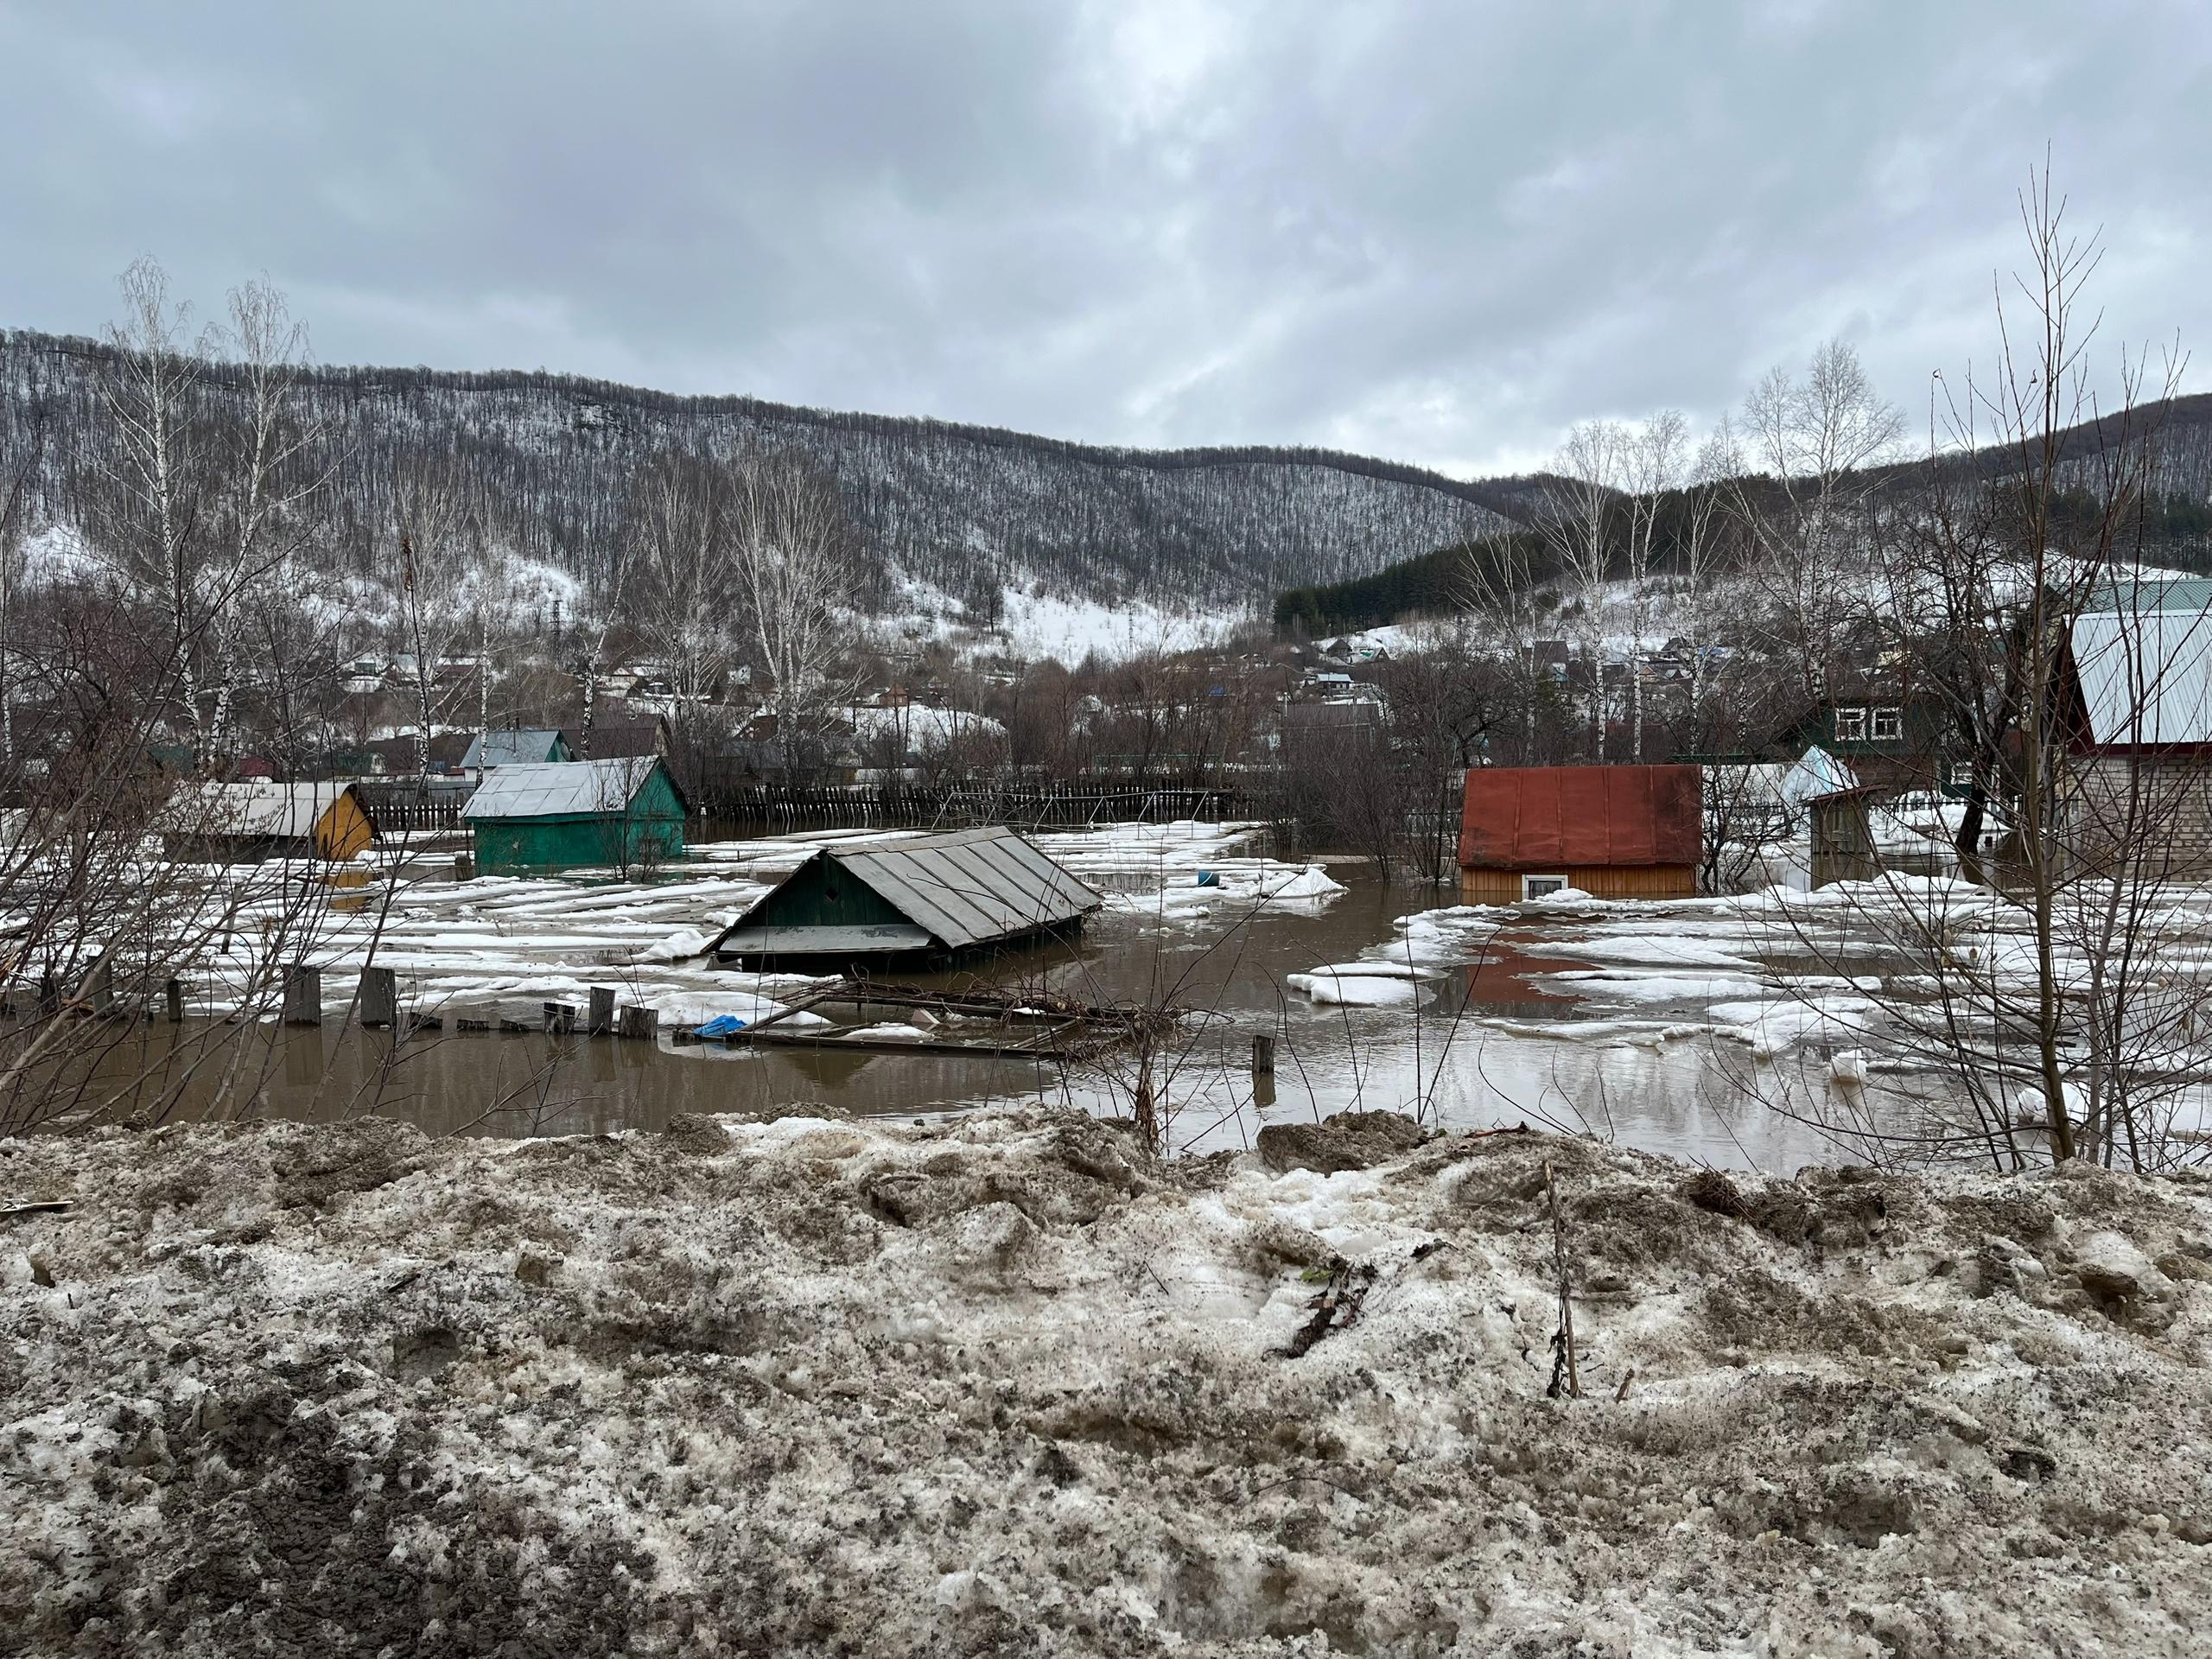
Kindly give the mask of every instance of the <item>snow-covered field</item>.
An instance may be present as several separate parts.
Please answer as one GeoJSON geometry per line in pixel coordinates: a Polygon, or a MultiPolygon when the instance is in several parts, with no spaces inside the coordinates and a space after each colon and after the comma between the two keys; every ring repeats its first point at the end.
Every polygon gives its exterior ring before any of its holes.
{"type": "Polygon", "coordinates": [[[0,1142],[0,1198],[74,1206],[0,1219],[0,1597],[10,1653],[1051,1654],[2175,1655],[2202,1650],[2211,1525],[2212,1203],[2201,1187],[2094,1171],[1893,1179],[1852,1171],[1738,1184],[1599,1144],[1523,1135],[1428,1141],[1396,1118],[1273,1130],[1255,1154],[1154,1165],[1092,1119],[1029,1111],[917,1128],[792,1117],[523,1144],[428,1138],[392,1122],[178,1130],[0,1142]],[[1556,1278],[1544,1164],[1558,1190],[1583,1397],[1551,1398],[1556,1278]]]}

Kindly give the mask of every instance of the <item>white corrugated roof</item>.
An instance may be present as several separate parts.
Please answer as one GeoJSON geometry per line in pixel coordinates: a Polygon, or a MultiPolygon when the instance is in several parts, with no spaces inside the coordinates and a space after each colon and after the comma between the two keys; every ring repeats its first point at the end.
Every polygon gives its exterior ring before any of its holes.
{"type": "Polygon", "coordinates": [[[172,834],[307,839],[323,814],[353,785],[344,781],[287,784],[264,781],[230,783],[207,782],[183,786],[173,796],[160,821],[160,828],[172,834]]]}
{"type": "Polygon", "coordinates": [[[2090,740],[2097,745],[2158,746],[2212,743],[2212,611],[2162,607],[2130,613],[2102,612],[2080,615],[2071,626],[2071,651],[2088,718],[2090,740]]]}
{"type": "Polygon", "coordinates": [[[637,756],[591,760],[500,766],[485,773],[484,780],[465,805],[462,815],[467,820],[604,815],[624,811],[658,762],[655,756],[637,756]]]}

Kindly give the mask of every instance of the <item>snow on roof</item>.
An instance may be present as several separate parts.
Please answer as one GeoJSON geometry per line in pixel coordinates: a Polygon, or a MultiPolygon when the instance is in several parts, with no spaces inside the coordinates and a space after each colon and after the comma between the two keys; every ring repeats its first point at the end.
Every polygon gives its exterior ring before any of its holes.
{"type": "Polygon", "coordinates": [[[2200,586],[2204,589],[2194,608],[2180,601],[2183,594],[2146,596],[2139,608],[2086,613],[2075,618],[2070,631],[2070,648],[2088,717],[2090,741],[2096,745],[2158,746],[2212,743],[2212,584],[2177,584],[2175,588],[2200,586]]]}
{"type": "Polygon", "coordinates": [[[158,823],[168,833],[226,836],[304,839],[310,836],[317,822],[353,785],[348,782],[286,783],[255,781],[232,783],[206,782],[182,786],[171,798],[158,823]]]}
{"type": "Polygon", "coordinates": [[[504,765],[489,771],[463,808],[462,817],[468,820],[602,815],[625,810],[658,762],[655,756],[641,756],[579,761],[504,765]]]}
{"type": "Polygon", "coordinates": [[[1007,730],[1000,721],[974,712],[916,703],[895,708],[862,707],[849,712],[856,741],[868,743],[888,734],[902,736],[910,749],[923,750],[946,745],[961,737],[972,735],[993,739],[1004,738],[1007,730]]]}

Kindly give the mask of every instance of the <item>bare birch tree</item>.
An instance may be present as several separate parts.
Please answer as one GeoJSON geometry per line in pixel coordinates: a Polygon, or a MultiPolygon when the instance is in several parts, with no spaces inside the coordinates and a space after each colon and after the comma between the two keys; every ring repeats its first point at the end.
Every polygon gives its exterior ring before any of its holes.
{"type": "Polygon", "coordinates": [[[787,767],[812,765],[819,758],[830,719],[855,684],[855,625],[861,577],[857,543],[848,513],[833,481],[794,456],[742,457],[732,466],[729,482],[730,544],[741,614],[771,683],[767,695],[787,767]]]}
{"type": "Polygon", "coordinates": [[[314,458],[324,435],[302,417],[295,394],[308,358],[305,327],[291,318],[281,295],[264,283],[246,283],[229,295],[229,323],[190,338],[190,308],[170,301],[166,275],[154,261],[140,259],[120,279],[124,315],[110,331],[104,393],[115,437],[92,512],[95,544],[113,561],[129,587],[162,612],[176,653],[180,721],[203,766],[227,742],[238,686],[241,595],[296,549],[310,528],[305,508],[327,476],[314,458]],[[217,395],[212,359],[229,357],[217,395]]]}
{"type": "Polygon", "coordinates": [[[1468,650],[1497,664],[1512,703],[1501,721],[1520,726],[1520,764],[1536,764],[1540,713],[1554,697],[1548,668],[1539,657],[1542,634],[1554,607],[1531,557],[1528,539],[1508,534],[1467,543],[1454,579],[1454,602],[1468,616],[1468,650]]]}
{"type": "Polygon", "coordinates": [[[472,601],[481,584],[483,523],[471,481],[454,466],[426,459],[396,473],[393,480],[392,617],[397,651],[404,665],[416,732],[418,780],[427,794],[431,747],[443,709],[438,685],[439,673],[476,619],[472,601]]]}
{"type": "Polygon", "coordinates": [[[1850,902],[1914,959],[1919,971],[1877,999],[1906,1053],[1949,1073],[1991,1157],[2017,1164],[2024,1109],[2056,1160],[2087,1154],[2153,1168],[2172,1161],[2174,1112],[2185,1096],[2212,1085],[2200,1036],[2201,1011],[2212,999],[2212,960],[2201,914],[2184,900],[2212,874],[2212,781],[2186,741],[2212,728],[2212,610],[2140,569],[2143,504],[2159,463],[2157,414],[2178,389],[2182,364],[2171,358],[2158,378],[2142,355],[2121,352],[2116,408],[2096,397],[2082,296],[2099,262],[2097,242],[2072,233],[2045,173],[2022,194],[2030,260],[1996,298],[2001,345],[1994,367],[1939,389],[1927,460],[1885,550],[1891,644],[1941,697],[1970,758],[1974,783],[1958,842],[1962,870],[1992,887],[1885,878],[1861,885],[1850,902]],[[2007,832],[1990,868],[1974,849],[1985,811],[2001,813],[2007,832]]]}
{"type": "Polygon", "coordinates": [[[704,704],[721,686],[734,664],[741,587],[729,471],[689,456],[670,454],[648,465],[632,484],[626,532],[634,578],[630,584],[631,611],[640,636],[669,675],[679,732],[692,740],[704,704]]]}
{"type": "Polygon", "coordinates": [[[1678,607],[1677,632],[1688,645],[1690,658],[1689,721],[1694,743],[1705,747],[1708,664],[1716,640],[1715,612],[1716,579],[1721,566],[1720,511],[1726,488],[1744,469],[1731,421],[1725,415],[1699,448],[1691,472],[1684,509],[1680,551],[1682,602],[1678,607]]]}
{"type": "Polygon", "coordinates": [[[1656,415],[1626,435],[1621,448],[1621,466],[1629,498],[1629,519],[1624,552],[1630,603],[1630,639],[1627,664],[1630,678],[1631,761],[1640,764],[1643,759],[1644,701],[1643,688],[1643,639],[1650,618],[1653,559],[1660,518],[1669,493],[1680,485],[1688,423],[1679,410],[1668,410],[1656,415]]]}
{"type": "Polygon", "coordinates": [[[1538,529],[1558,560],[1565,588],[1580,607],[1574,620],[1587,672],[1592,759],[1604,760],[1606,722],[1603,634],[1605,600],[1611,570],[1626,435],[1616,423],[1591,420],[1573,426],[1555,455],[1545,480],[1544,510],[1538,518],[1538,529]]]}
{"type": "Polygon", "coordinates": [[[1799,659],[1804,695],[1816,704],[1828,700],[1834,662],[1848,627],[1865,611],[1859,582],[1869,566],[1864,514],[1878,487],[1869,469],[1892,457],[1904,429],[1901,411],[1880,397],[1849,344],[1834,340],[1818,349],[1802,381],[1777,366],[1764,377],[1745,399],[1742,437],[1746,460],[1760,476],[1740,477],[1732,505],[1758,546],[1758,569],[1767,590],[1775,649],[1799,659]]]}

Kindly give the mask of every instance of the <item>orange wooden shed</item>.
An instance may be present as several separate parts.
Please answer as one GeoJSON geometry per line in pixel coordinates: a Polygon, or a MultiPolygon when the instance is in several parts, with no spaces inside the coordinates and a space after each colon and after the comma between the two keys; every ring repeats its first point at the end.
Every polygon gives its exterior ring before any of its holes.
{"type": "Polygon", "coordinates": [[[1702,769],[1694,765],[1602,766],[1470,769],[1466,778],[1459,855],[1462,899],[1472,903],[1511,903],[1568,887],[1603,897],[1676,897],[1694,894],[1702,836],[1702,769]]]}

